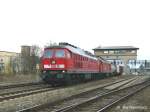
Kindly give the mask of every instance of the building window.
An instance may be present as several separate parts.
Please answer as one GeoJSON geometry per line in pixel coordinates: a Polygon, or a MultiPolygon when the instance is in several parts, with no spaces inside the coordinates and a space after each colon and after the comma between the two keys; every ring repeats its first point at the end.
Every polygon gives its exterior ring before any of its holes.
{"type": "Polygon", "coordinates": [[[117,50],[113,53],[118,54],[123,54],[127,52],[124,50],[117,50]]]}
{"type": "Polygon", "coordinates": [[[131,50],[131,53],[136,53],[136,51],[135,50],[131,50]]]}
{"type": "Polygon", "coordinates": [[[119,56],[116,56],[116,59],[119,59],[119,56]]]}
{"type": "Polygon", "coordinates": [[[108,54],[108,51],[104,51],[104,54],[108,54]]]}
{"type": "Polygon", "coordinates": [[[114,52],[115,51],[111,50],[110,49],[109,54],[114,54],[114,52]]]}
{"type": "Polygon", "coordinates": [[[0,62],[3,62],[3,59],[0,59],[0,62]]]}
{"type": "Polygon", "coordinates": [[[120,52],[121,51],[117,50],[116,49],[115,54],[119,54],[120,52]]]}

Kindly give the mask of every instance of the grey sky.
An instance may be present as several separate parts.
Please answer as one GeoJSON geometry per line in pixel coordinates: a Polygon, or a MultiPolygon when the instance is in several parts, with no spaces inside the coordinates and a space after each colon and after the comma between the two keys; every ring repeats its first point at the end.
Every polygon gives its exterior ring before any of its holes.
{"type": "Polygon", "coordinates": [[[150,24],[150,0],[1,0],[0,3],[0,50],[4,50],[11,51],[20,52],[20,45],[31,45],[36,44],[42,47],[50,41],[55,42],[65,41],[85,49],[90,50],[100,45],[103,46],[114,46],[123,45],[139,47],[139,59],[150,59],[150,53],[146,51],[149,50],[150,24]]]}

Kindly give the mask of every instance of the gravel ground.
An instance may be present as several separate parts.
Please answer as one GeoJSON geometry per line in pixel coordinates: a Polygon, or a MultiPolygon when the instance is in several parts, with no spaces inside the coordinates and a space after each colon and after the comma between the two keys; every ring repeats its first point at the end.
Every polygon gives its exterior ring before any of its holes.
{"type": "Polygon", "coordinates": [[[40,93],[19,98],[17,98],[0,102],[0,112],[6,112],[11,110],[11,112],[16,111],[19,109],[28,107],[37,105],[38,104],[43,104],[48,102],[51,103],[49,102],[54,102],[68,97],[73,95],[81,93],[85,91],[92,90],[90,89],[96,88],[103,85],[105,83],[103,82],[108,83],[109,83],[117,80],[121,78],[122,77],[134,77],[132,76],[121,76],[119,77],[114,77],[102,80],[96,81],[91,82],[67,87],[58,89],[51,91],[40,93]]]}
{"type": "Polygon", "coordinates": [[[14,83],[25,83],[32,82],[36,82],[40,81],[40,79],[39,75],[35,74],[28,74],[24,75],[22,74],[18,74],[16,75],[0,75],[0,85],[4,84],[7,83],[5,84],[14,83]]]}
{"type": "MultiPolygon", "coordinates": [[[[103,85],[100,84],[104,84],[104,82],[106,83],[120,79],[122,77],[135,77],[133,76],[120,76],[118,77],[114,77],[102,80],[96,81],[91,82],[80,85],[73,86],[60,89],[54,91],[46,92],[38,94],[28,96],[20,98],[16,98],[8,101],[7,100],[2,102],[0,102],[0,112],[9,111],[10,109],[14,110],[18,110],[19,108],[23,108],[31,106],[38,104],[42,104],[48,102],[53,102],[58,100],[63,99],[67,97],[72,96],[72,95],[81,93],[81,92],[89,90],[93,88],[96,88],[103,85]]],[[[23,83],[23,81],[33,81],[37,80],[36,75],[29,75],[25,76],[21,75],[16,77],[16,76],[9,78],[12,80],[8,80],[6,77],[6,82],[19,82],[23,83]]],[[[3,77],[3,81],[5,81],[4,79],[3,77]]],[[[119,110],[118,112],[120,112],[119,110]]]]}
{"type": "Polygon", "coordinates": [[[139,92],[136,94],[130,97],[125,101],[122,102],[111,109],[110,108],[109,112],[150,112],[150,87],[148,87],[146,88],[140,92],[139,92]]]}

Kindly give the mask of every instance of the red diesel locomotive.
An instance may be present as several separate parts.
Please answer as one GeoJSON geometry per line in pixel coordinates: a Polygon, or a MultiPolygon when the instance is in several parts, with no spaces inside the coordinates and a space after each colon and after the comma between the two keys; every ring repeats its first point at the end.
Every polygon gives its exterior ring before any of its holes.
{"type": "Polygon", "coordinates": [[[55,46],[51,46],[44,49],[44,54],[41,58],[41,76],[44,81],[49,83],[53,85],[58,84],[66,83],[70,83],[74,82],[90,80],[94,79],[98,79],[110,76],[117,74],[121,74],[123,69],[119,66],[118,67],[104,60],[96,58],[96,57],[88,52],[81,49],[77,47],[67,43],[59,43],[59,45],[55,46]]]}

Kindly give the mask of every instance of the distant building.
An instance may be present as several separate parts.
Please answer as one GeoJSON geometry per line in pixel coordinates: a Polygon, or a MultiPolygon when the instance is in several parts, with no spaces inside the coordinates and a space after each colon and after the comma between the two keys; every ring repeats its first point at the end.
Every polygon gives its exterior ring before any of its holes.
{"type": "Polygon", "coordinates": [[[137,58],[137,50],[140,49],[132,46],[108,46],[106,47],[99,47],[92,49],[94,50],[94,54],[98,57],[101,57],[112,62],[113,63],[117,64],[121,64],[127,66],[127,65],[130,60],[136,60],[137,58]]]}
{"type": "MultiPolygon", "coordinates": [[[[21,46],[21,53],[12,52],[4,51],[0,51],[0,74],[24,74],[36,72],[36,65],[39,64],[39,57],[35,55],[36,51],[32,51],[31,52],[32,48],[31,46],[21,46]]],[[[36,50],[35,48],[34,50],[36,50]]]]}
{"type": "Polygon", "coordinates": [[[20,53],[12,52],[4,51],[0,51],[0,74],[9,74],[13,73],[13,69],[12,65],[13,67],[12,60],[18,56],[19,54],[20,53]]]}
{"type": "Polygon", "coordinates": [[[21,54],[23,57],[28,56],[32,55],[31,54],[31,46],[30,46],[25,45],[21,46],[21,54]]]}

